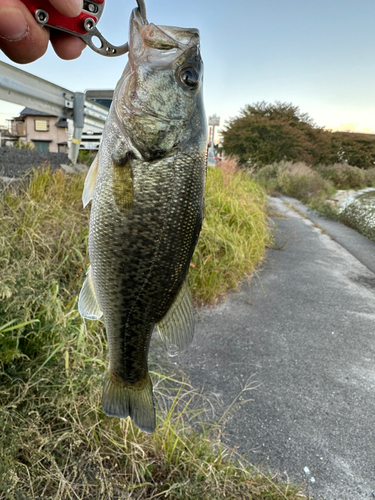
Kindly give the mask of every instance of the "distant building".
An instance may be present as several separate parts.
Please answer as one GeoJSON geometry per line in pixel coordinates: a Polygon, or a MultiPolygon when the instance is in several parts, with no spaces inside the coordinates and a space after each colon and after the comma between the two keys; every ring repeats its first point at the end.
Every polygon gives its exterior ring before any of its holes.
{"type": "Polygon", "coordinates": [[[15,136],[11,135],[8,129],[6,128],[0,127],[0,147],[12,147],[17,139],[15,136]]]}
{"type": "Polygon", "coordinates": [[[10,130],[11,134],[17,137],[20,142],[32,144],[37,151],[48,152],[59,152],[68,153],[68,124],[66,118],[62,118],[25,107],[21,112],[19,117],[13,118],[10,122],[10,130]]]}
{"type": "Polygon", "coordinates": [[[86,90],[85,95],[86,95],[86,99],[88,99],[99,104],[108,108],[109,109],[111,105],[113,98],[114,90],[86,90]]]}
{"type": "MultiPolygon", "coordinates": [[[[60,152],[67,153],[69,144],[73,134],[73,121],[62,118],[26,107],[21,112],[19,116],[10,120],[9,134],[8,145],[14,144],[18,141],[25,144],[31,144],[36,150],[44,152],[60,152]]],[[[80,148],[86,150],[98,150],[99,148],[102,132],[95,127],[90,126],[90,120],[84,126],[80,148]]],[[[108,109],[110,108],[113,97],[113,90],[86,90],[86,99],[101,105],[108,109]]]]}
{"type": "MultiPolygon", "coordinates": [[[[80,149],[89,150],[99,150],[100,141],[102,136],[102,131],[98,131],[97,129],[91,127],[89,123],[85,124],[82,136],[81,142],[80,149]]],[[[103,106],[109,110],[113,99],[114,90],[102,90],[85,90],[86,101],[91,101],[102,106],[103,106]]],[[[73,129],[70,130],[71,134],[73,133],[73,129]]]]}

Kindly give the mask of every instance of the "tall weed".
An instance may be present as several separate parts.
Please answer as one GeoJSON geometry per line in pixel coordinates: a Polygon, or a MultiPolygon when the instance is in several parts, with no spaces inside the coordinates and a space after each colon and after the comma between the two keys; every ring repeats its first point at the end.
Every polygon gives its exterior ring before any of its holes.
{"type": "Polygon", "coordinates": [[[266,246],[270,241],[270,235],[267,229],[267,221],[265,213],[266,201],[265,191],[244,172],[234,169],[234,163],[232,159],[230,164],[222,162],[219,167],[209,168],[208,172],[205,207],[205,216],[203,227],[193,259],[190,274],[191,287],[196,301],[212,304],[230,290],[236,288],[241,279],[250,273],[262,259],[266,246]]]}
{"type": "Polygon", "coordinates": [[[302,162],[292,163],[294,162],[282,162],[264,167],[254,174],[254,178],[263,185],[270,194],[283,193],[289,196],[305,201],[314,198],[324,199],[335,191],[330,182],[322,178],[320,174],[302,162]]]}
{"type": "MultiPolygon", "coordinates": [[[[21,189],[4,191],[0,202],[0,278],[2,299],[0,305],[0,500],[36,499],[79,500],[155,499],[186,500],[291,499],[304,498],[299,489],[260,472],[244,460],[239,461],[220,441],[220,426],[211,423],[215,418],[211,397],[197,393],[171,363],[159,354],[159,344],[154,341],[150,368],[158,404],[158,425],[154,435],[146,435],[134,428],[131,421],[105,417],[101,408],[101,386],[108,359],[103,322],[82,321],[75,305],[87,265],[87,215],[81,208],[82,176],[69,177],[60,172],[51,174],[47,171],[34,172],[33,179],[21,189]]],[[[232,286],[260,260],[265,240],[264,192],[243,174],[232,175],[224,189],[224,171],[210,170],[208,184],[207,219],[201,244],[195,257],[194,289],[197,297],[207,297],[200,289],[213,281],[212,275],[233,268],[226,276],[232,286]],[[233,274],[237,256],[244,260],[240,274],[233,274]],[[244,238],[254,242],[241,244],[239,253],[232,252],[240,240],[244,238]],[[240,253],[249,250],[250,258],[240,253]],[[254,244],[258,237],[262,243],[254,244]]],[[[219,288],[209,286],[208,299],[213,300],[212,289],[224,293],[228,286],[221,284],[219,288]]]]}
{"type": "Polygon", "coordinates": [[[61,326],[67,327],[65,312],[75,307],[76,297],[84,276],[87,264],[86,251],[87,228],[88,224],[87,215],[81,209],[80,193],[82,189],[83,176],[69,177],[62,172],[50,173],[48,168],[42,171],[35,171],[31,181],[20,190],[19,186],[4,191],[0,201],[0,298],[0,325],[7,325],[6,335],[0,335],[0,362],[7,363],[24,356],[35,358],[49,343],[53,344],[59,341],[58,331],[61,326]]]}
{"type": "Polygon", "coordinates": [[[369,187],[375,187],[375,168],[371,168],[364,171],[365,179],[365,185],[369,187]]]}
{"type": "Polygon", "coordinates": [[[341,163],[328,166],[320,166],[316,167],[316,171],[325,179],[331,181],[334,186],[338,189],[353,189],[363,187],[365,184],[366,178],[365,171],[357,167],[351,166],[345,163],[341,163]]]}

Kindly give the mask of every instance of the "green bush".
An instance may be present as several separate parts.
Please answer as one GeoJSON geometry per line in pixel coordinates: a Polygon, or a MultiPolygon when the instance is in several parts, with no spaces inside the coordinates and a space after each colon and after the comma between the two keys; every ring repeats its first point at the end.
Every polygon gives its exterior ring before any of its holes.
{"type": "Polygon", "coordinates": [[[320,174],[302,162],[295,163],[291,162],[279,162],[281,163],[265,166],[253,175],[258,182],[267,189],[268,193],[273,194],[277,192],[306,201],[312,198],[316,197],[324,199],[334,192],[334,188],[330,182],[322,178],[320,174]]]}
{"type": "Polygon", "coordinates": [[[241,279],[250,273],[263,257],[265,247],[270,241],[270,236],[267,228],[266,209],[266,193],[247,173],[240,171],[233,173],[226,168],[226,161],[218,167],[208,169],[205,208],[205,217],[202,230],[195,253],[192,260],[192,267],[190,271],[190,279],[193,296],[197,301],[211,304],[230,290],[236,288],[241,279]]]}
{"type": "Polygon", "coordinates": [[[366,186],[371,187],[375,187],[375,168],[372,168],[364,171],[365,178],[365,182],[366,186]]]}
{"type": "Polygon", "coordinates": [[[320,166],[316,167],[316,171],[324,178],[332,182],[334,186],[338,189],[353,189],[363,187],[365,184],[365,171],[360,169],[361,168],[351,166],[345,163],[342,163],[329,166],[320,166]]]}
{"type": "MultiPolygon", "coordinates": [[[[88,211],[82,209],[81,195],[84,177],[44,171],[34,172],[33,179],[22,189],[5,190],[0,201],[0,395],[0,500],[33,499],[147,500],[165,498],[172,500],[232,500],[258,498],[298,500],[305,497],[297,487],[279,482],[276,477],[260,472],[243,459],[239,460],[221,442],[221,420],[215,424],[209,396],[197,392],[161,353],[154,339],[150,360],[150,371],[158,404],[158,423],[156,431],[151,435],[140,432],[129,419],[108,418],[101,409],[101,389],[107,362],[107,351],[103,321],[83,321],[77,310],[76,300],[87,269],[86,247],[87,243],[88,211]]],[[[207,220],[195,257],[194,291],[211,283],[214,274],[221,274],[235,282],[251,269],[263,255],[265,217],[264,213],[265,193],[248,178],[214,168],[207,177],[207,220]],[[238,258],[244,258],[238,277],[233,274],[238,258]],[[240,243],[245,255],[233,254],[234,247],[240,243]],[[249,248],[253,248],[251,256],[246,255],[249,248]]],[[[224,411],[220,410],[222,420],[228,416],[251,388],[247,383],[224,411]]]]}

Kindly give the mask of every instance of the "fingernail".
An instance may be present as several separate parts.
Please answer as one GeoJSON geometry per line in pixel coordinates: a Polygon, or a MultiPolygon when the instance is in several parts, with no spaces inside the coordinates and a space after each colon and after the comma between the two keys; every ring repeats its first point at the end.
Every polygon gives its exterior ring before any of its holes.
{"type": "Polygon", "coordinates": [[[8,41],[15,42],[20,40],[25,37],[28,32],[28,26],[24,17],[18,11],[7,9],[5,13],[0,14],[0,37],[8,41]]]}

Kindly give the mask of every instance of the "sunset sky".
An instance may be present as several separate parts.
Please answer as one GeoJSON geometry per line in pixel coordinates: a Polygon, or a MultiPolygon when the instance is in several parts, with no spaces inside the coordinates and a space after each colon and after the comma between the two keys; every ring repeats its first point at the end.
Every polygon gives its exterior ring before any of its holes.
{"type": "MultiPolygon", "coordinates": [[[[221,123],[237,115],[243,106],[260,101],[272,102],[279,101],[292,103],[311,116],[317,125],[332,129],[375,132],[375,31],[373,26],[375,17],[375,0],[316,0],[308,2],[304,0],[191,0],[187,1],[169,0],[146,0],[149,21],[158,24],[200,28],[202,52],[205,64],[205,102],[207,115],[215,113],[221,117],[221,123]]],[[[90,88],[114,88],[128,57],[105,58],[96,54],[87,48],[77,61],[61,61],[50,48],[42,59],[30,64],[18,67],[74,91],[83,91],[90,88]]],[[[105,12],[97,27],[111,43],[122,44],[127,40],[128,20],[132,8],[136,5],[135,0],[106,0],[105,12]]],[[[4,119],[17,115],[21,107],[0,103],[0,123],[4,124],[4,119]]],[[[0,60],[10,62],[4,54],[0,52],[0,60]]]]}

